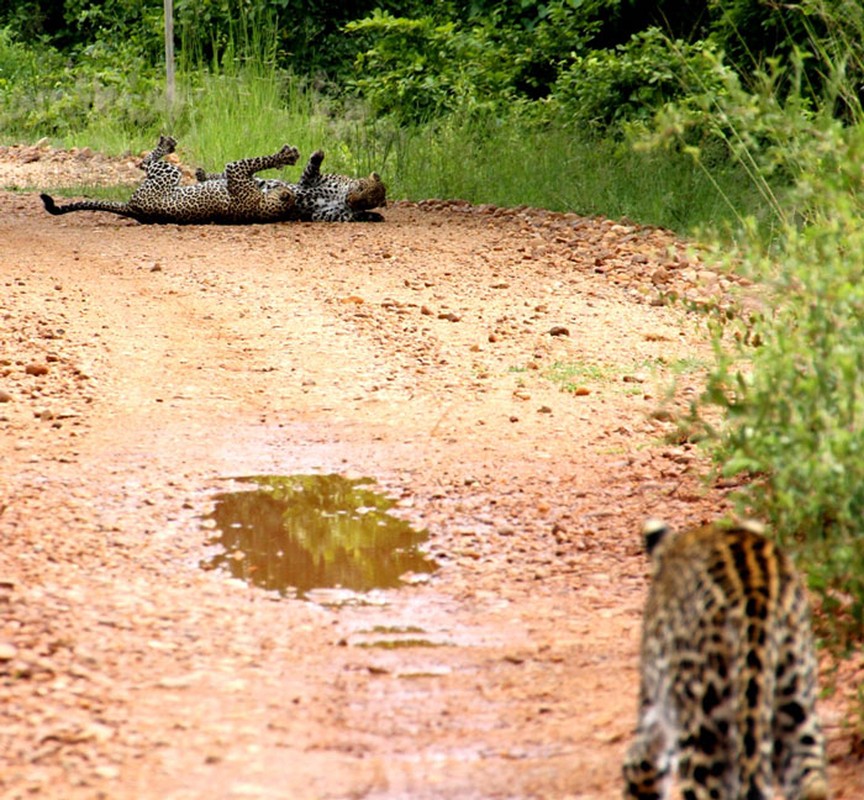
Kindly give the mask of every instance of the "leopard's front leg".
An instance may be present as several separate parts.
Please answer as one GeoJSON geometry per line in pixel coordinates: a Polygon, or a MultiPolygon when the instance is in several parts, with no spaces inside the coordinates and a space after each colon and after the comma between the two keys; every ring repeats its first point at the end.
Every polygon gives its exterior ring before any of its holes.
{"type": "Polygon", "coordinates": [[[225,173],[208,173],[204,168],[198,167],[195,172],[196,181],[200,183],[206,182],[212,180],[225,180],[225,173]]]}
{"type": "Polygon", "coordinates": [[[316,150],[310,157],[304,169],[298,182],[298,187],[302,189],[309,188],[320,178],[320,168],[324,158],[324,154],[323,150],[316,150]]]}

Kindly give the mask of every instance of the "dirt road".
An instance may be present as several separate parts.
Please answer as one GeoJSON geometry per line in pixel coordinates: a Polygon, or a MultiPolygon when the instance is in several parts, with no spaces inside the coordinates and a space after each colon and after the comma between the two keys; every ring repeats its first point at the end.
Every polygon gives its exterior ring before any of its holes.
{"type": "MultiPolygon", "coordinates": [[[[700,486],[698,452],[663,440],[673,426],[651,416],[674,375],[680,403],[698,386],[705,350],[695,318],[656,301],[663,289],[722,297],[727,280],[705,270],[667,233],[602,220],[434,203],[392,205],[379,225],[290,224],[243,228],[144,226],[104,215],[46,216],[34,193],[0,193],[0,673],[0,797],[184,799],[203,798],[617,798],[619,766],[635,715],[637,645],[646,578],[638,531],[646,514],[662,515],[677,524],[711,519],[723,509],[723,495],[700,486]],[[396,514],[429,533],[425,552],[439,567],[427,580],[359,596],[324,592],[310,600],[284,598],[199,566],[211,550],[208,521],[217,493],[236,488],[239,476],[308,474],[374,477],[377,490],[397,499],[396,514]]],[[[838,799],[864,797],[863,768],[850,757],[841,691],[825,708],[838,799]]],[[[56,174],[93,160],[87,154],[61,162],[56,174]]]]}

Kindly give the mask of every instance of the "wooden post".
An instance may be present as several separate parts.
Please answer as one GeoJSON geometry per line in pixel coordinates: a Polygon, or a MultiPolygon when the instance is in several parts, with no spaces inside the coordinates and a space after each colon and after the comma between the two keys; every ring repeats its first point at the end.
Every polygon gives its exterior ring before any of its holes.
{"type": "Polygon", "coordinates": [[[173,0],[164,0],[164,28],[166,71],[166,105],[169,124],[173,124],[173,116],[175,96],[175,69],[174,46],[173,0]]]}

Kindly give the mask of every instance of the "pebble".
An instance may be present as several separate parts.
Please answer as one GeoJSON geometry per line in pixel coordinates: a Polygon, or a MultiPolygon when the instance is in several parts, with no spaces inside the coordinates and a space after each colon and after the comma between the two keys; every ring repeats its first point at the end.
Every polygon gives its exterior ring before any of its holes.
{"type": "Polygon", "coordinates": [[[107,779],[109,780],[118,778],[120,775],[120,768],[114,765],[101,765],[94,768],[94,774],[103,779],[107,779]]]}

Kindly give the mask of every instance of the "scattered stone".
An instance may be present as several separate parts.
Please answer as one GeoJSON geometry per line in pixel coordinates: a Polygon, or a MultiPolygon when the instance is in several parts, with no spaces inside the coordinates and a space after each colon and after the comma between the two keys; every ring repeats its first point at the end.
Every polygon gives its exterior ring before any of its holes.
{"type": "Polygon", "coordinates": [[[187,674],[174,677],[169,677],[163,678],[156,682],[155,686],[158,688],[173,689],[178,689],[187,688],[200,680],[203,674],[199,671],[195,671],[187,674]]]}
{"type": "Polygon", "coordinates": [[[100,765],[94,768],[94,774],[103,779],[112,780],[118,778],[120,775],[120,768],[114,765],[100,765]]]}
{"type": "Polygon", "coordinates": [[[671,272],[664,267],[659,267],[651,276],[651,281],[655,286],[664,285],[670,282],[672,278],[671,272]]]}
{"type": "Polygon", "coordinates": [[[43,376],[47,374],[49,370],[47,366],[43,364],[30,363],[25,366],[25,373],[29,375],[36,376],[43,376]]]}
{"type": "Polygon", "coordinates": [[[10,661],[16,657],[18,653],[18,648],[7,642],[0,642],[0,661],[5,662],[10,661]]]}
{"type": "Polygon", "coordinates": [[[13,398],[12,395],[5,391],[0,390],[0,403],[6,403],[11,402],[13,398]]]}
{"type": "Polygon", "coordinates": [[[555,337],[566,336],[570,336],[570,332],[568,328],[564,326],[553,326],[549,331],[549,335],[555,337]]]}

